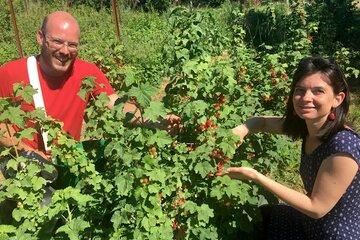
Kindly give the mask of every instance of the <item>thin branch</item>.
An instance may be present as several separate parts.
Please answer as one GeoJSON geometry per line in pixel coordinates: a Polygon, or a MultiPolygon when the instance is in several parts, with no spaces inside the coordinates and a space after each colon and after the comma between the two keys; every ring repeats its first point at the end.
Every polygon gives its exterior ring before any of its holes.
{"type": "Polygon", "coordinates": [[[118,12],[117,7],[117,2],[116,0],[112,0],[112,10],[113,20],[115,25],[116,35],[118,40],[120,41],[121,39],[120,32],[120,28],[118,12]]]}
{"type": "Polygon", "coordinates": [[[21,40],[20,40],[18,28],[16,22],[16,18],[13,5],[12,0],[8,0],[9,8],[10,6],[10,11],[12,22],[13,28],[15,35],[16,43],[20,57],[22,58],[24,56],[21,44],[21,40]]]}
{"type": "Polygon", "coordinates": [[[5,127],[6,125],[7,132],[10,138],[11,143],[15,151],[16,157],[19,157],[19,154],[17,148],[17,143],[16,145],[13,139],[13,135],[11,133],[9,126],[7,122],[5,122],[5,127]]]}

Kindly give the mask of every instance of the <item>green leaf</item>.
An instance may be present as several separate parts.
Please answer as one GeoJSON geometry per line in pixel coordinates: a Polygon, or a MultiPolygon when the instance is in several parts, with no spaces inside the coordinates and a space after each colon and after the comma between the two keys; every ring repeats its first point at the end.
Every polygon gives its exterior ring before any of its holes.
{"type": "Polygon", "coordinates": [[[230,145],[229,143],[225,142],[221,142],[219,145],[219,146],[223,152],[226,156],[231,157],[235,154],[236,149],[234,145],[230,145]]]}
{"type": "Polygon", "coordinates": [[[208,223],[210,218],[214,217],[214,212],[212,208],[211,210],[207,204],[202,204],[198,210],[198,218],[199,222],[201,222],[208,223]]]}
{"type": "Polygon", "coordinates": [[[5,149],[0,151],[0,157],[7,156],[10,154],[12,149],[10,148],[5,148],[5,149]]]}
{"type": "Polygon", "coordinates": [[[167,113],[163,103],[161,102],[150,102],[150,106],[146,108],[145,108],[143,117],[144,116],[145,118],[155,122],[160,117],[165,117],[167,113]]]}
{"type": "Polygon", "coordinates": [[[205,112],[208,106],[208,105],[205,101],[201,100],[196,100],[198,101],[193,101],[186,105],[184,109],[184,113],[188,116],[192,117],[195,115],[203,115],[205,112]]]}
{"type": "Polygon", "coordinates": [[[14,233],[16,231],[16,227],[15,227],[11,225],[0,225],[0,233],[14,233]]]}
{"type": "Polygon", "coordinates": [[[241,166],[244,167],[253,167],[251,163],[249,161],[243,160],[241,162],[241,166]]]}
{"type": "Polygon", "coordinates": [[[133,68],[126,67],[128,68],[124,69],[126,70],[125,75],[124,81],[127,87],[131,86],[132,85],[138,81],[137,79],[137,75],[136,70],[135,72],[133,68]]]}
{"type": "Polygon", "coordinates": [[[156,133],[152,135],[150,135],[148,139],[148,143],[149,145],[153,145],[155,144],[161,148],[167,146],[173,142],[173,141],[170,135],[164,131],[160,130],[156,130],[156,133]]]}
{"type": "Polygon", "coordinates": [[[158,169],[154,170],[148,173],[148,175],[152,181],[157,181],[163,184],[165,184],[166,176],[167,176],[165,171],[162,169],[158,169]]]}
{"type": "Polygon", "coordinates": [[[186,211],[190,211],[188,212],[192,214],[196,212],[197,212],[198,208],[197,204],[192,201],[186,201],[186,203],[184,205],[184,210],[186,211]]]}
{"type": "Polygon", "coordinates": [[[183,48],[177,51],[175,51],[175,54],[178,59],[182,58],[184,59],[188,59],[189,57],[189,50],[185,48],[183,48]]]}
{"type": "Polygon", "coordinates": [[[12,159],[8,161],[6,167],[7,165],[7,169],[10,169],[17,170],[18,166],[18,162],[14,159],[12,159]]]}
{"type": "Polygon", "coordinates": [[[217,233],[217,228],[214,226],[207,226],[202,228],[201,227],[200,233],[198,237],[200,239],[220,239],[217,233]]]}
{"type": "Polygon", "coordinates": [[[130,96],[134,96],[136,97],[136,101],[144,108],[149,106],[151,101],[151,97],[155,95],[157,92],[157,88],[147,83],[143,84],[138,87],[133,87],[129,90],[129,94],[130,96]]]}
{"type": "Polygon", "coordinates": [[[88,90],[84,89],[81,88],[78,93],[78,95],[81,99],[85,101],[86,99],[87,91],[88,90]]]}
{"type": "Polygon", "coordinates": [[[17,209],[15,208],[12,212],[12,216],[14,219],[15,220],[18,222],[20,222],[23,217],[26,217],[26,214],[24,214],[24,210],[22,209],[17,209]]]}
{"type": "Polygon", "coordinates": [[[31,178],[31,182],[33,186],[33,189],[36,191],[40,190],[46,183],[46,180],[40,177],[34,176],[31,178]]]}
{"type": "Polygon", "coordinates": [[[80,191],[80,189],[76,189],[72,187],[67,187],[67,188],[55,191],[54,196],[53,194],[52,201],[53,203],[60,202],[64,202],[69,199],[73,199],[77,202],[78,206],[84,206],[89,202],[94,200],[94,198],[93,197],[89,195],[83,194],[80,191]]]}
{"type": "Polygon", "coordinates": [[[48,173],[53,173],[56,169],[53,165],[47,164],[45,164],[43,170],[44,171],[48,173]]]}
{"type": "Polygon", "coordinates": [[[17,186],[13,184],[14,185],[9,185],[7,189],[7,193],[11,196],[15,196],[18,195],[18,198],[21,199],[26,199],[28,196],[28,192],[25,191],[21,188],[20,188],[17,186]]]}
{"type": "Polygon", "coordinates": [[[24,138],[29,139],[33,139],[33,134],[37,132],[34,128],[27,128],[23,130],[16,133],[16,136],[20,139],[24,138]]]}
{"type": "Polygon", "coordinates": [[[117,188],[117,195],[120,196],[127,196],[129,193],[133,188],[132,184],[133,184],[134,181],[132,177],[128,174],[124,175],[118,175],[115,179],[115,184],[117,188]]]}
{"type": "Polygon", "coordinates": [[[182,69],[184,73],[190,76],[192,76],[192,74],[197,72],[197,69],[198,61],[194,60],[189,60],[185,62],[182,69]]]}
{"type": "Polygon", "coordinates": [[[23,128],[24,128],[24,120],[23,115],[24,117],[24,112],[19,108],[21,107],[10,107],[0,115],[0,122],[7,120],[11,123],[15,124],[20,127],[23,128]]]}
{"type": "Polygon", "coordinates": [[[148,186],[148,189],[149,193],[158,193],[160,190],[161,189],[159,185],[157,184],[152,184],[148,186]]]}
{"type": "Polygon", "coordinates": [[[194,169],[196,173],[199,173],[203,178],[207,176],[210,172],[214,171],[214,167],[208,162],[200,162],[196,164],[194,169]]]}
{"type": "Polygon", "coordinates": [[[145,162],[143,163],[146,163],[145,167],[148,169],[152,169],[157,162],[157,159],[151,156],[151,155],[147,155],[145,156],[141,159],[145,162]]]}
{"type": "Polygon", "coordinates": [[[90,224],[86,221],[83,220],[79,218],[77,218],[72,220],[65,225],[57,229],[56,233],[63,232],[67,234],[70,240],[76,240],[81,239],[81,235],[80,235],[85,229],[90,227],[90,224]]]}
{"type": "Polygon", "coordinates": [[[224,193],[222,188],[221,185],[217,185],[217,186],[212,187],[210,192],[210,196],[213,197],[217,198],[217,200],[219,200],[223,197],[224,193]]]}
{"type": "Polygon", "coordinates": [[[121,223],[122,223],[122,219],[121,212],[119,211],[115,211],[112,216],[111,219],[112,224],[113,222],[113,228],[115,229],[119,228],[121,223]]]}
{"type": "Polygon", "coordinates": [[[92,91],[94,89],[96,82],[95,84],[95,80],[96,78],[92,76],[88,77],[86,77],[82,80],[82,84],[80,89],[78,93],[78,95],[81,99],[85,101],[88,93],[92,91]]]}
{"type": "Polygon", "coordinates": [[[149,219],[146,217],[144,217],[141,222],[141,226],[144,227],[145,230],[148,231],[150,230],[149,219]]]}
{"type": "Polygon", "coordinates": [[[30,176],[34,176],[38,174],[41,170],[40,166],[36,163],[32,163],[28,165],[27,168],[27,174],[30,176]]]}
{"type": "Polygon", "coordinates": [[[32,103],[33,101],[33,95],[38,91],[34,89],[33,89],[31,85],[28,85],[24,86],[20,83],[15,83],[13,87],[14,93],[14,94],[16,97],[20,97],[27,103],[32,103]]]}

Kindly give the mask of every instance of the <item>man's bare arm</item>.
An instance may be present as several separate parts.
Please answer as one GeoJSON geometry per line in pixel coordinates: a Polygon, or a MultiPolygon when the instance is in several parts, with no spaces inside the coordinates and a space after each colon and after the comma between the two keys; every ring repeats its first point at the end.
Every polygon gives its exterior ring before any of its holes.
{"type": "Polygon", "coordinates": [[[11,126],[4,123],[0,123],[0,145],[6,147],[13,148],[15,152],[20,150],[31,151],[35,152],[47,160],[49,160],[49,156],[48,156],[44,153],[38,150],[32,148],[21,141],[17,140],[14,136],[16,132],[15,131],[11,126]]]}
{"type": "Polygon", "coordinates": [[[2,146],[9,147],[16,146],[17,144],[14,139],[10,137],[10,135],[12,136],[15,132],[12,128],[8,126],[4,123],[0,123],[0,145],[2,146]]]}
{"type": "MultiPolygon", "coordinates": [[[[181,123],[180,125],[181,118],[173,114],[168,114],[164,119],[160,119],[156,122],[152,122],[146,119],[144,119],[140,110],[136,104],[130,101],[125,101],[127,102],[124,102],[123,112],[125,113],[129,113],[133,114],[133,119],[132,117],[131,123],[135,124],[139,124],[152,128],[156,128],[164,130],[172,134],[177,133],[181,128],[181,123]]],[[[115,104],[119,97],[117,94],[113,94],[109,96],[109,102],[108,107],[110,108],[114,107],[115,104]]]]}
{"type": "MultiPolygon", "coordinates": [[[[125,101],[124,104],[123,111],[126,115],[126,113],[130,113],[133,114],[133,118],[131,121],[132,123],[137,124],[144,124],[140,109],[138,107],[136,104],[129,101],[125,101]]],[[[113,108],[119,98],[119,97],[117,94],[113,94],[109,96],[109,102],[107,106],[111,109],[112,108],[113,108]]]]}

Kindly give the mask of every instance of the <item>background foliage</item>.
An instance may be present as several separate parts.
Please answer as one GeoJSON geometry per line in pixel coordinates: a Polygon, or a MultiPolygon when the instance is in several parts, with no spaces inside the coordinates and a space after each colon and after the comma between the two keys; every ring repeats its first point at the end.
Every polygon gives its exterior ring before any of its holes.
{"type": "MultiPolygon", "coordinates": [[[[313,54],[335,57],[341,64],[348,78],[355,87],[359,72],[359,47],[358,34],[359,10],[348,1],[309,2],[297,1],[288,3],[258,2],[192,1],[192,5],[185,1],[124,1],[121,10],[121,42],[115,38],[108,1],[46,1],[29,1],[28,13],[22,1],[14,1],[23,48],[27,56],[39,52],[33,37],[44,16],[54,10],[69,10],[79,21],[82,31],[80,57],[96,63],[107,76],[118,93],[137,104],[145,117],[155,121],[171,112],[181,116],[184,127],[180,133],[171,135],[164,131],[129,124],[119,106],[111,110],[104,107],[108,98],[102,94],[87,108],[87,121],[82,143],[76,142],[60,131],[60,125],[49,121],[40,112],[28,113],[22,111],[18,102],[2,98],[0,102],[0,121],[24,126],[26,120],[31,119],[50,129],[50,135],[59,143],[53,150],[54,158],[61,175],[60,180],[51,184],[41,175],[44,166],[32,163],[8,149],[1,149],[0,157],[10,157],[7,167],[11,170],[11,176],[1,184],[0,202],[7,203],[12,217],[1,217],[0,239],[235,239],[254,239],[258,231],[255,226],[261,221],[259,206],[277,200],[262,189],[248,182],[233,181],[226,177],[217,177],[216,173],[228,166],[252,166],[283,183],[301,189],[301,184],[297,175],[299,146],[280,136],[257,134],[248,138],[239,147],[238,140],[228,130],[253,115],[271,114],[282,115],[293,70],[301,58],[313,54]],[[51,202],[45,205],[42,201],[49,185],[55,189],[51,202]],[[193,8],[199,5],[208,8],[193,8]]],[[[0,5],[0,64],[18,57],[11,27],[8,8],[4,0],[0,5]]],[[[17,85],[16,93],[31,102],[31,88],[17,85]]],[[[85,96],[93,86],[91,79],[85,79],[81,95],[85,96]]],[[[16,138],[28,137],[33,132],[26,127],[16,138]]]]}

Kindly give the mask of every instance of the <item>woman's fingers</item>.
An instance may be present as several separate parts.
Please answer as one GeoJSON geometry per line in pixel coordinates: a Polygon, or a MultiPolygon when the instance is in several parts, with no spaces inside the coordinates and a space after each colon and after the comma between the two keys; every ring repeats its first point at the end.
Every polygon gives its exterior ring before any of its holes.
{"type": "Polygon", "coordinates": [[[246,167],[231,167],[226,169],[223,175],[228,175],[230,178],[242,180],[253,180],[255,179],[257,175],[257,171],[252,168],[246,167]]]}

